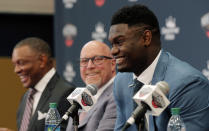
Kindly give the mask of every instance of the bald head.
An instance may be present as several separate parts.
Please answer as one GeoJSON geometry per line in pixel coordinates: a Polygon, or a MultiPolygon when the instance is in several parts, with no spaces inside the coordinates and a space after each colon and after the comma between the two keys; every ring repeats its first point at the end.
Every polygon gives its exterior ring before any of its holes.
{"type": "Polygon", "coordinates": [[[87,51],[91,51],[89,52],[95,54],[99,55],[101,55],[99,54],[107,56],[112,57],[110,48],[104,43],[99,41],[90,41],[86,43],[83,47],[81,51],[80,58],[82,58],[83,52],[85,55],[87,51]],[[96,53],[94,52],[95,50],[96,52],[96,53]]]}
{"type": "Polygon", "coordinates": [[[81,51],[80,56],[81,60],[90,60],[88,61],[86,66],[80,66],[80,71],[82,80],[87,84],[96,84],[99,88],[103,86],[106,83],[114,76],[115,76],[115,60],[110,58],[113,58],[111,54],[111,50],[110,49],[106,44],[99,41],[90,41],[84,45],[81,51]],[[88,59],[91,58],[91,60],[88,59]],[[95,62],[96,61],[98,62],[95,62]]]}

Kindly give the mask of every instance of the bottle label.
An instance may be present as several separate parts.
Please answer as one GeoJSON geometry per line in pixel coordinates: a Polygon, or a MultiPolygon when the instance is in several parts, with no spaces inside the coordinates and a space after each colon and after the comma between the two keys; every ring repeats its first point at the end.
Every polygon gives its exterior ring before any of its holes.
{"type": "MultiPolygon", "coordinates": [[[[53,131],[53,129],[57,126],[55,125],[46,125],[45,127],[45,131],[53,131]]],[[[55,131],[60,131],[60,126],[58,126],[55,131]]]]}

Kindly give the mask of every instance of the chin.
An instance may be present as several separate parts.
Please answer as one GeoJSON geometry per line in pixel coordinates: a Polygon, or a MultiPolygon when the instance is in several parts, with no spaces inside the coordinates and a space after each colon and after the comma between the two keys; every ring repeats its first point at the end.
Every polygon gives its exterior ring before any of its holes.
{"type": "Polygon", "coordinates": [[[86,84],[91,84],[99,86],[101,85],[101,79],[92,79],[90,80],[89,78],[87,81],[86,79],[86,84]]]}
{"type": "Polygon", "coordinates": [[[131,70],[129,67],[120,65],[121,66],[117,66],[117,71],[122,72],[130,72],[131,70]]]}
{"type": "Polygon", "coordinates": [[[129,72],[131,71],[127,68],[117,68],[117,71],[122,72],[129,72]]]}

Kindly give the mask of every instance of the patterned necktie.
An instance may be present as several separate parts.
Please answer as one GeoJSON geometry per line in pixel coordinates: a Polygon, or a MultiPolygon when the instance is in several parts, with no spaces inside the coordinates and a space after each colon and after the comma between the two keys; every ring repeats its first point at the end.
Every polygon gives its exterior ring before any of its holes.
{"type": "Polygon", "coordinates": [[[32,114],[33,102],[34,101],[33,96],[35,94],[36,90],[32,88],[29,88],[28,91],[28,95],[25,108],[23,117],[21,123],[20,130],[18,131],[27,131],[30,119],[32,114]]]}

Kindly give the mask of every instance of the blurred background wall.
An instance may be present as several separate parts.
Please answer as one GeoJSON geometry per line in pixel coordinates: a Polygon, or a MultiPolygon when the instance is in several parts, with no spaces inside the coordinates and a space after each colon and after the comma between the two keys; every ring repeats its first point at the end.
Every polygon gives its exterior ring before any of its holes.
{"type": "Polygon", "coordinates": [[[21,97],[26,90],[23,87],[19,79],[13,71],[13,65],[11,62],[11,56],[12,50],[15,44],[22,39],[33,36],[40,37],[49,42],[53,49],[53,24],[54,4],[54,0],[0,0],[0,127],[8,127],[12,129],[16,130],[16,111],[18,107],[21,97]]]}

